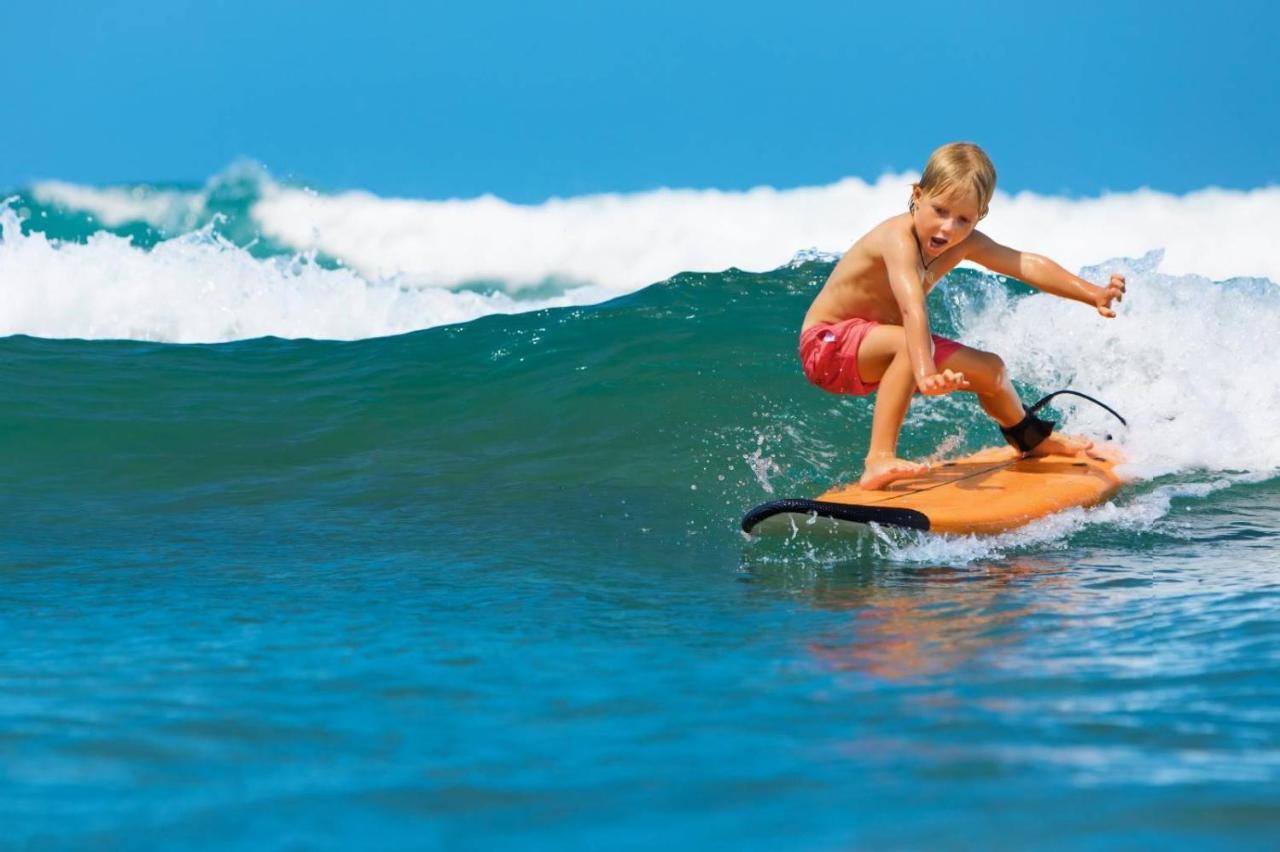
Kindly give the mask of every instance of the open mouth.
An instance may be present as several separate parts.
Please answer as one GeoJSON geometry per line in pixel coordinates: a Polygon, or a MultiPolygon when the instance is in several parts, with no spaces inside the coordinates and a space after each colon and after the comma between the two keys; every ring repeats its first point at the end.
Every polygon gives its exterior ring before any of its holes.
{"type": "Polygon", "coordinates": [[[930,248],[935,250],[939,250],[947,244],[947,240],[939,237],[932,237],[928,240],[930,248]]]}

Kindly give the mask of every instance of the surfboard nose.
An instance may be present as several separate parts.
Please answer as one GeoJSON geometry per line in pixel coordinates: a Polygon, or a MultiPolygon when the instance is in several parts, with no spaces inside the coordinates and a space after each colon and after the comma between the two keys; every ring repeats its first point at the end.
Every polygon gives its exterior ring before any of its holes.
{"type": "Polygon", "coordinates": [[[775,530],[782,531],[812,523],[815,518],[824,518],[845,523],[865,525],[872,523],[928,531],[929,519],[923,513],[909,509],[847,504],[805,499],[783,499],[759,505],[746,513],[741,522],[742,531],[754,535],[775,530]]]}

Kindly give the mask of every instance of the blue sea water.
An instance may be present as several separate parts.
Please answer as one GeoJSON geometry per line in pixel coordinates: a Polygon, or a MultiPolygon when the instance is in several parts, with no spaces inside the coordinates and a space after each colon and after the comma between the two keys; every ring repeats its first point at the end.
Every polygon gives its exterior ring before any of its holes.
{"type": "MultiPolygon", "coordinates": [[[[1274,848],[1280,832],[1280,492],[1275,354],[1264,345],[1280,312],[1280,288],[1271,280],[1162,274],[1158,253],[1085,271],[1128,270],[1132,297],[1114,324],[976,270],[957,270],[930,303],[935,329],[1004,353],[1027,396],[1065,384],[1102,395],[1130,418],[1131,484],[1111,502],[996,538],[745,539],[736,526],[746,507],[780,496],[805,496],[856,475],[871,416],[865,401],[831,397],[805,384],[795,359],[796,326],[831,262],[817,253],[767,271],[686,272],[598,303],[567,298],[580,283],[546,281],[530,294],[488,279],[448,288],[362,278],[343,257],[260,237],[255,228],[253,187],[225,184],[222,197],[111,222],[25,189],[0,218],[0,309],[11,335],[0,340],[5,458],[0,480],[0,844],[20,848],[654,848],[1274,848]],[[354,315],[366,326],[326,333],[354,315]]],[[[998,437],[970,397],[917,401],[902,443],[908,456],[974,450],[998,437]]],[[[1097,434],[1106,421],[1068,401],[1057,413],[1073,428],[1097,434]]]]}

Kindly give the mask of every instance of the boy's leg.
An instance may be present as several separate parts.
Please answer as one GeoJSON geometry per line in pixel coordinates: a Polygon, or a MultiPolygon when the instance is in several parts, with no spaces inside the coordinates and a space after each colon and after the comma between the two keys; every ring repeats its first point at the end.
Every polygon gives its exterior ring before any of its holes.
{"type": "MultiPolygon", "coordinates": [[[[945,359],[945,367],[964,374],[983,408],[1001,427],[1008,428],[1020,422],[1025,415],[1022,404],[1009,379],[1002,359],[995,354],[961,346],[945,359]]],[[[1071,455],[1092,447],[1092,441],[1055,432],[1031,451],[1031,455],[1063,454],[1071,455]]],[[[939,370],[944,364],[938,363],[939,370]]]]}
{"type": "Polygon", "coordinates": [[[879,325],[869,331],[863,339],[857,353],[859,375],[864,383],[880,383],[876,393],[870,442],[860,486],[867,489],[878,489],[895,480],[909,477],[926,471],[929,466],[897,458],[897,445],[900,431],[916,387],[902,326],[879,325]]]}

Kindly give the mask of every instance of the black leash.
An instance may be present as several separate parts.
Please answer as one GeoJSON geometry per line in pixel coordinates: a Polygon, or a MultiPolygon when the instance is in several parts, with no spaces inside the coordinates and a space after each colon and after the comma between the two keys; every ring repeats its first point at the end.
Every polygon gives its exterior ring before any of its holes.
{"type": "Polygon", "coordinates": [[[1026,409],[1030,414],[1034,414],[1046,405],[1056,396],[1068,394],[1083,398],[1099,406],[1115,417],[1127,428],[1127,421],[1116,411],[1104,403],[1083,393],[1068,389],[1063,389],[1051,393],[1045,396],[1026,409]]]}

